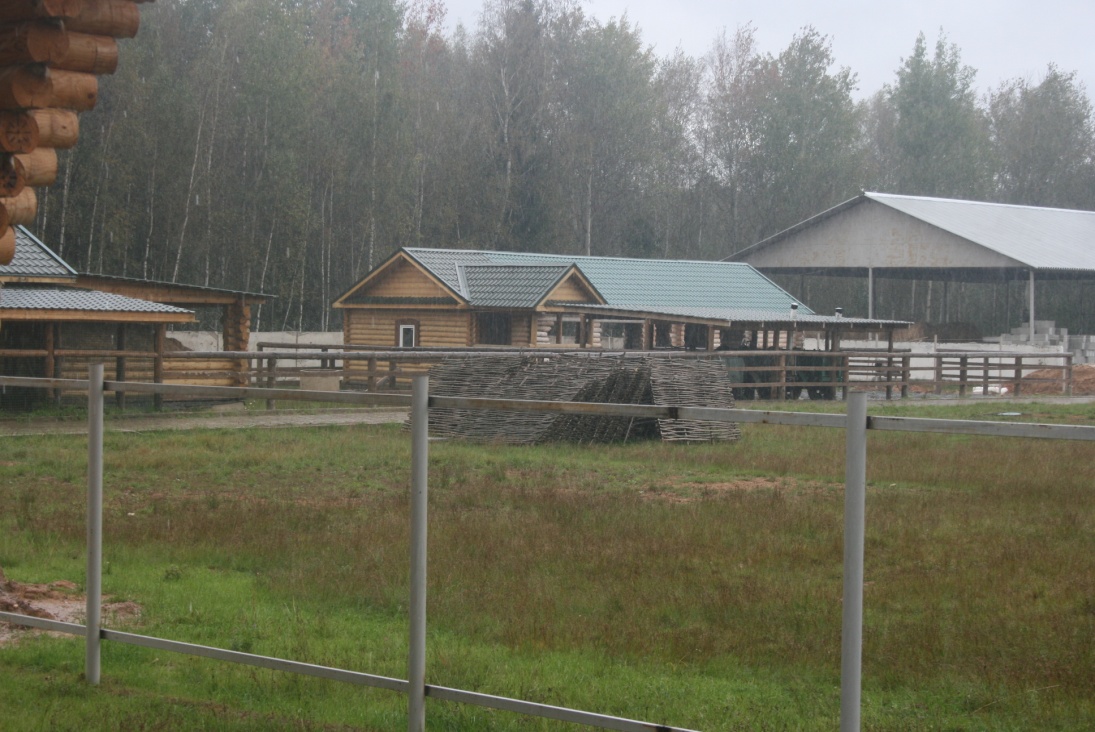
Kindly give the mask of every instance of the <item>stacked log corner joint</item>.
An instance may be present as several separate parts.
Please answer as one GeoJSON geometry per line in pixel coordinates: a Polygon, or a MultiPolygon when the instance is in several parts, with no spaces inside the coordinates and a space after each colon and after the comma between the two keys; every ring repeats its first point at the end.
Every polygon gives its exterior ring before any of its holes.
{"type": "Polygon", "coordinates": [[[139,3],[153,0],[0,0],[0,264],[9,264],[15,252],[15,226],[30,224],[36,219],[38,202],[34,188],[51,185],[57,177],[58,161],[57,150],[75,146],[79,132],[78,113],[94,108],[98,96],[98,75],[114,73],[118,60],[117,38],[133,38],[140,25],[139,3]]]}

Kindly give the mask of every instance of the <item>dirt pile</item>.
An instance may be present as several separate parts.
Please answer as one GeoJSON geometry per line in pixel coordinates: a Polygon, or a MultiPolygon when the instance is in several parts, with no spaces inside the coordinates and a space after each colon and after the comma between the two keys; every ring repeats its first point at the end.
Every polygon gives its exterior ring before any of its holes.
{"type": "MultiPolygon", "coordinates": [[[[1062,395],[1060,380],[1061,374],[1059,369],[1044,369],[1027,374],[1021,383],[1020,395],[1062,395]]],[[[1074,396],[1086,396],[1095,395],[1095,365],[1078,365],[1073,368],[1073,387],[1072,392],[1074,396]]]]}
{"type": "MultiPolygon", "coordinates": [[[[6,612],[62,622],[77,623],[83,622],[86,610],[86,600],[74,583],[62,580],[46,584],[26,584],[8,580],[0,567],[0,612],[6,612]]],[[[103,615],[112,618],[133,617],[140,615],[140,607],[134,603],[111,603],[103,605],[103,615]]],[[[34,632],[24,627],[0,622],[0,645],[13,640],[21,633],[34,632]]]]}

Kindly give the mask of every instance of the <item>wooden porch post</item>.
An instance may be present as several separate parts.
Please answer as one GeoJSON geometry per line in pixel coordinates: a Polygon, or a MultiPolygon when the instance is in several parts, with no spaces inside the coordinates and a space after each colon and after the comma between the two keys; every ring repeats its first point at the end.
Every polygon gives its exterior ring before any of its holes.
{"type": "MultiPolygon", "coordinates": [[[[164,382],[164,355],[166,336],[166,324],[162,323],[158,323],[155,327],[154,350],[155,348],[154,371],[154,383],[161,384],[164,382]]],[[[163,406],[163,396],[160,394],[154,394],[154,409],[159,412],[163,406]]]]}
{"type": "MultiPolygon", "coordinates": [[[[50,360],[52,364],[52,372],[55,378],[61,378],[63,374],[63,358],[56,356],[56,351],[61,345],[61,325],[58,321],[50,324],[51,340],[53,350],[53,354],[50,360]]],[[[59,387],[58,389],[53,390],[53,400],[56,407],[60,407],[62,398],[62,391],[59,387]]]]}
{"type": "MultiPolygon", "coordinates": [[[[115,380],[119,382],[126,381],[127,360],[125,355],[116,355],[115,380]]],[[[116,339],[118,352],[123,352],[127,350],[127,331],[125,323],[119,323],[117,327],[117,332],[116,339]]],[[[117,406],[124,411],[126,404],[126,395],[125,391],[115,391],[115,399],[117,406]]]]}

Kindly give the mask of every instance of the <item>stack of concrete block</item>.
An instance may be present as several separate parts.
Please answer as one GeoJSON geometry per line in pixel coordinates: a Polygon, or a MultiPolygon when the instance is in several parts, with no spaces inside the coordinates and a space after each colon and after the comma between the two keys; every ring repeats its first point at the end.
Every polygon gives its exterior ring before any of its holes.
{"type": "Polygon", "coordinates": [[[1060,346],[1068,343],[1068,330],[1064,328],[1057,328],[1054,321],[1041,321],[1035,320],[1035,336],[1031,338],[1029,325],[1023,325],[1012,329],[1009,334],[1003,334],[999,338],[985,339],[990,342],[998,342],[1002,344],[1025,344],[1039,346],[1060,346]]]}
{"type": "Polygon", "coordinates": [[[1095,363],[1095,336],[1089,335],[1080,335],[1078,336],[1072,336],[1068,339],[1069,349],[1074,355],[1074,364],[1084,364],[1095,363]]]}

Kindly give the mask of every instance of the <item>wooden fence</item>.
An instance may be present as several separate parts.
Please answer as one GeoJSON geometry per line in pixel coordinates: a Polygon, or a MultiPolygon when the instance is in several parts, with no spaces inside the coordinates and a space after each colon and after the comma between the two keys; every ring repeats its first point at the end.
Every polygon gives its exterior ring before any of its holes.
{"type": "MultiPolygon", "coordinates": [[[[780,400],[803,398],[842,399],[850,384],[871,384],[888,399],[908,397],[911,391],[968,396],[1006,393],[1015,397],[1031,392],[1072,396],[1072,353],[938,352],[927,354],[879,350],[836,351],[764,350],[718,351],[656,350],[623,353],[623,357],[679,359],[720,359],[730,373],[730,386],[739,400],[780,400]]],[[[552,357],[565,354],[590,357],[621,356],[621,352],[586,349],[374,349],[261,344],[258,351],[162,352],[115,350],[0,350],[5,375],[69,378],[86,370],[90,362],[113,362],[113,380],[201,386],[299,386],[316,390],[344,389],[372,392],[407,391],[413,376],[420,375],[446,358],[507,355],[552,357]]],[[[124,391],[114,395],[119,405],[125,406],[124,391]]],[[[59,401],[62,392],[54,390],[51,397],[59,401]]]]}

